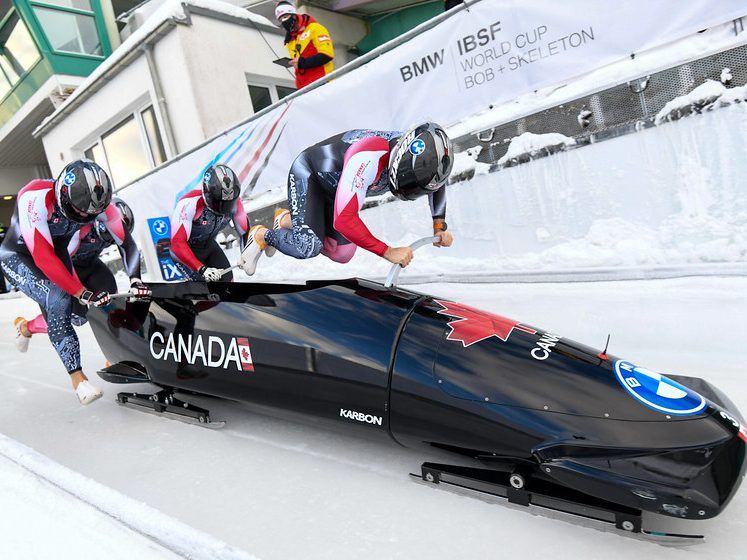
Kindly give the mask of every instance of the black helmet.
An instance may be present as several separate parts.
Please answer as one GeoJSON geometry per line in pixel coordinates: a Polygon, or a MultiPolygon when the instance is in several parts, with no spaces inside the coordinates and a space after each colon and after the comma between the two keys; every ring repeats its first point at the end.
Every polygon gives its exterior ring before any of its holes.
{"type": "Polygon", "coordinates": [[[401,136],[390,153],[388,169],[390,191],[397,197],[403,200],[413,200],[419,197],[436,191],[444,185],[450,174],[454,160],[451,142],[443,128],[436,124],[428,122],[417,126],[401,136]]]}
{"type": "MultiPolygon", "coordinates": [[[[113,198],[111,202],[119,211],[122,217],[123,224],[127,231],[132,234],[135,224],[133,211],[126,202],[119,198],[113,198]]],[[[97,221],[95,228],[96,232],[102,240],[108,243],[114,243],[114,240],[103,222],[97,221]]]]}
{"type": "Polygon", "coordinates": [[[113,188],[109,177],[101,167],[91,160],[81,159],[71,163],[63,169],[55,183],[55,195],[57,204],[65,217],[74,222],[83,223],[91,222],[97,215],[106,210],[111,200],[113,188]]]}
{"type": "Polygon", "coordinates": [[[207,206],[213,211],[222,215],[228,215],[234,213],[241,190],[239,179],[233,170],[227,166],[222,164],[217,164],[210,167],[205,171],[202,182],[203,198],[207,206]]]}

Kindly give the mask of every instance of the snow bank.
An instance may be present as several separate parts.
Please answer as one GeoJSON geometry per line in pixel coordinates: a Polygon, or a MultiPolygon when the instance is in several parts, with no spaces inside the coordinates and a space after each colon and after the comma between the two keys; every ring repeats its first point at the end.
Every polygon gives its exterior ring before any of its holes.
{"type": "Polygon", "coordinates": [[[451,178],[470,178],[477,175],[483,175],[490,172],[491,165],[476,161],[482,150],[482,146],[475,146],[455,155],[455,159],[451,174],[451,178]]]}
{"type": "Polygon", "coordinates": [[[574,139],[559,133],[555,133],[535,134],[530,132],[526,132],[516,137],[512,138],[506,154],[498,160],[498,164],[502,165],[512,160],[520,159],[522,156],[529,157],[534,156],[541,152],[568,146],[577,144],[574,139]]]}
{"type": "MultiPolygon", "coordinates": [[[[169,550],[186,558],[197,560],[251,560],[255,557],[228,545],[203,532],[194,529],[174,519],[143,503],[135,501],[118,492],[67,468],[36,452],[32,449],[0,433],[0,455],[17,464],[62,490],[103,512],[136,532],[149,538],[169,550]]],[[[3,551],[8,552],[3,542],[3,551]]],[[[38,528],[33,528],[39,536],[38,528]]]]}
{"type": "MultiPolygon", "coordinates": [[[[693,111],[699,112],[705,108],[722,107],[737,102],[747,101],[747,86],[728,88],[721,82],[707,79],[704,83],[694,89],[689,93],[675,98],[668,102],[655,117],[655,124],[660,124],[665,121],[682,116],[693,111]]],[[[724,81],[724,75],[722,71],[722,81],[724,81]]]]}

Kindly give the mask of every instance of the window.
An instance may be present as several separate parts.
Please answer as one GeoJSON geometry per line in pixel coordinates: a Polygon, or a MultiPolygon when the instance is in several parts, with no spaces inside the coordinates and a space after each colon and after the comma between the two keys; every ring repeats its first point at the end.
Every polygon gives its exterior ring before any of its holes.
{"type": "Polygon", "coordinates": [[[295,88],[286,86],[267,83],[255,82],[257,83],[248,83],[248,87],[252,105],[254,112],[256,113],[296,91],[295,88]]]}
{"type": "Polygon", "coordinates": [[[141,112],[143,123],[154,165],[157,166],[163,164],[166,160],[165,150],[162,142],[154,110],[152,105],[141,112]]]}
{"type": "Polygon", "coordinates": [[[126,185],[167,160],[155,112],[152,106],[148,106],[131,114],[113,128],[107,131],[92,145],[84,151],[85,157],[93,160],[106,169],[114,183],[117,187],[126,185]]]}
{"type": "Polygon", "coordinates": [[[102,142],[107,158],[112,179],[116,185],[123,185],[144,174],[150,169],[141,140],[137,122],[134,116],[130,117],[102,136],[102,142]]]}
{"type": "Polygon", "coordinates": [[[253,108],[255,113],[258,112],[272,104],[272,100],[269,88],[255,85],[248,85],[253,108]]]}
{"type": "Polygon", "coordinates": [[[295,88],[278,85],[276,87],[279,99],[282,99],[295,92],[296,90],[295,88]]]}
{"type": "Polygon", "coordinates": [[[97,142],[94,146],[85,151],[85,158],[89,159],[104,165],[108,167],[106,164],[106,160],[104,152],[101,144],[97,142]]]}
{"type": "Polygon", "coordinates": [[[44,3],[58,6],[77,9],[79,10],[92,11],[91,3],[90,0],[44,0],[44,3]]]}
{"type": "Polygon", "coordinates": [[[101,56],[103,53],[94,18],[90,16],[70,13],[35,6],[34,9],[38,18],[53,49],[57,51],[95,55],[101,56]]]}
{"type": "Polygon", "coordinates": [[[17,13],[13,12],[8,18],[0,31],[0,97],[4,96],[32,67],[41,58],[35,43],[23,21],[19,19],[17,13]]]}
{"type": "Polygon", "coordinates": [[[103,50],[97,27],[94,13],[91,8],[90,0],[46,0],[42,3],[32,0],[32,6],[35,14],[50,44],[55,51],[98,56],[103,56],[103,50]]]}

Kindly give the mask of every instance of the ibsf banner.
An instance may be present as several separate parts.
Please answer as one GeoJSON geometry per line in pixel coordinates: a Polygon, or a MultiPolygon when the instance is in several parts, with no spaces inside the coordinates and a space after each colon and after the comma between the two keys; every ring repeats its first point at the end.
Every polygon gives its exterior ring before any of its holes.
{"type": "MultiPolygon", "coordinates": [[[[140,218],[170,214],[178,197],[198,186],[205,167],[217,161],[229,165],[240,175],[244,197],[285,184],[289,166],[301,150],[329,136],[351,129],[403,130],[420,121],[432,120],[448,127],[465,118],[539,88],[561,84],[603,66],[747,14],[743,0],[710,0],[706,2],[682,2],[678,0],[629,0],[612,4],[590,0],[532,0],[484,0],[467,4],[466,8],[441,16],[438,25],[413,33],[410,39],[390,49],[386,45],[366,56],[368,62],[288,101],[261,116],[233,128],[181,158],[138,181],[120,192],[140,218]]],[[[158,270],[155,253],[147,259],[158,270]]],[[[140,240],[147,239],[147,232],[141,231],[140,240]]]]}

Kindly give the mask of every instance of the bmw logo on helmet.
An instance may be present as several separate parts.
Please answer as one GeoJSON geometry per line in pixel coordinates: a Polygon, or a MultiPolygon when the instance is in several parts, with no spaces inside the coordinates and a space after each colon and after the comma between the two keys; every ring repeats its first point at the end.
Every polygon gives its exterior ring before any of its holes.
{"type": "Polygon", "coordinates": [[[637,400],[650,408],[666,414],[677,415],[696,415],[706,408],[706,401],[701,395],[663,375],[619,359],[615,364],[615,370],[616,378],[626,391],[637,400]]]}
{"type": "Polygon", "coordinates": [[[409,146],[409,150],[412,154],[416,156],[421,154],[425,151],[426,147],[425,143],[422,139],[418,138],[411,142],[409,146]]]}
{"type": "Polygon", "coordinates": [[[72,171],[71,171],[64,175],[63,181],[65,185],[70,186],[74,184],[76,180],[76,176],[74,172],[72,171]]]}

